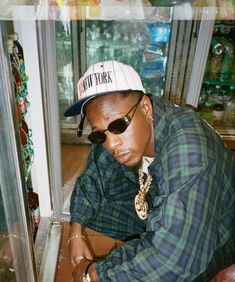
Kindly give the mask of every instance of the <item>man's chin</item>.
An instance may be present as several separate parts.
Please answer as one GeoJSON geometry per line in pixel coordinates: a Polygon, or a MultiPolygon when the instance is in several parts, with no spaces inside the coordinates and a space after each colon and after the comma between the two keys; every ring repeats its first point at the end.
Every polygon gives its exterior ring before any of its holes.
{"type": "Polygon", "coordinates": [[[134,161],[136,162],[132,161],[134,162],[130,162],[123,164],[124,166],[138,170],[141,166],[141,163],[143,162],[139,161],[134,161]]]}

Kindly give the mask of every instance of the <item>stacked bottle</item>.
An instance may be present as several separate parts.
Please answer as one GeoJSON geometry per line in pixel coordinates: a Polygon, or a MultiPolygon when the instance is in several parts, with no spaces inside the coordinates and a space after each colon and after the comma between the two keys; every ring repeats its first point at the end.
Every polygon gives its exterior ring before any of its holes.
{"type": "Polygon", "coordinates": [[[217,21],[214,30],[209,53],[208,59],[204,76],[204,83],[202,88],[198,108],[201,115],[210,123],[215,125],[219,123],[222,126],[226,125],[231,126],[235,126],[235,95],[234,91],[235,87],[235,21],[217,21]]]}
{"type": "Polygon", "coordinates": [[[229,81],[232,75],[232,67],[234,56],[234,43],[230,40],[224,37],[220,37],[220,42],[222,43],[224,50],[223,60],[221,65],[219,74],[218,79],[221,81],[229,81]]]}
{"type": "Polygon", "coordinates": [[[206,67],[204,78],[206,80],[211,80],[221,82],[235,82],[235,43],[234,39],[235,31],[235,20],[233,28],[231,26],[227,26],[222,24],[219,28],[215,26],[214,34],[212,38],[211,43],[210,50],[206,67]]]}
{"type": "Polygon", "coordinates": [[[207,83],[203,84],[198,104],[198,109],[199,113],[206,121],[212,125],[221,125],[224,123],[229,126],[235,126],[235,86],[222,86],[218,85],[212,86],[207,83]]]}
{"type": "Polygon", "coordinates": [[[86,29],[87,41],[87,64],[90,65],[99,61],[108,60],[116,60],[133,66],[137,71],[143,61],[143,51],[149,36],[149,31],[146,27],[144,23],[123,22],[113,21],[89,21],[88,25],[86,29]]]}
{"type": "Polygon", "coordinates": [[[145,89],[155,95],[162,96],[164,84],[164,79],[166,71],[167,50],[169,42],[171,26],[169,23],[157,22],[150,22],[116,21],[88,21],[86,30],[87,42],[87,65],[106,60],[116,60],[131,65],[140,75],[143,81],[145,89]]]}
{"type": "Polygon", "coordinates": [[[225,110],[223,118],[224,122],[229,126],[235,126],[235,86],[230,86],[229,91],[227,93],[226,101],[225,110]]]}

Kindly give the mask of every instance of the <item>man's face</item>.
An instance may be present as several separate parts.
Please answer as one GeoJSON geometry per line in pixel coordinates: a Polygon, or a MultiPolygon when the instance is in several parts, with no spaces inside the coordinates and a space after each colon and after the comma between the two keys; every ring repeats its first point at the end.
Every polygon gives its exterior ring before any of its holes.
{"type": "MultiPolygon", "coordinates": [[[[132,120],[126,130],[120,134],[116,134],[106,131],[106,139],[103,145],[113,156],[118,162],[129,167],[134,166],[139,163],[143,155],[153,157],[154,155],[154,141],[152,115],[152,106],[148,97],[144,96],[138,105],[132,120]]],[[[139,96],[137,95],[132,95],[124,98],[124,97],[117,93],[111,94],[99,97],[93,100],[87,105],[86,110],[87,118],[92,128],[92,132],[105,130],[111,122],[124,116],[137,103],[139,96]]],[[[128,115],[132,117],[134,110],[128,115]]]]}

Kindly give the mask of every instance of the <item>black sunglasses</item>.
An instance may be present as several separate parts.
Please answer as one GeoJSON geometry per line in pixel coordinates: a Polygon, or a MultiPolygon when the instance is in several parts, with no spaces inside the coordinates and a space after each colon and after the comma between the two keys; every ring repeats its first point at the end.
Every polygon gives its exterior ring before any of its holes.
{"type": "Polygon", "coordinates": [[[105,132],[108,131],[114,134],[120,134],[124,132],[127,129],[131,122],[133,118],[136,111],[137,107],[141,100],[143,96],[140,96],[137,102],[127,113],[124,117],[117,119],[111,122],[105,130],[101,131],[96,131],[89,134],[87,138],[93,143],[97,144],[101,144],[105,142],[106,138],[106,136],[105,132]],[[128,115],[133,111],[134,109],[134,111],[131,117],[129,116],[128,115]]]}

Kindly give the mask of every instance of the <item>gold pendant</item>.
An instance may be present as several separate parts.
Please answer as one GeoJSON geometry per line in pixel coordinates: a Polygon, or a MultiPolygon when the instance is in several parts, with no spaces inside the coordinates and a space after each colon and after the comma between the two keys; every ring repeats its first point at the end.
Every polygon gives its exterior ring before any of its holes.
{"type": "Polygon", "coordinates": [[[139,196],[139,194],[135,196],[135,208],[136,212],[140,219],[144,220],[147,219],[149,212],[149,207],[147,201],[139,196]]]}

